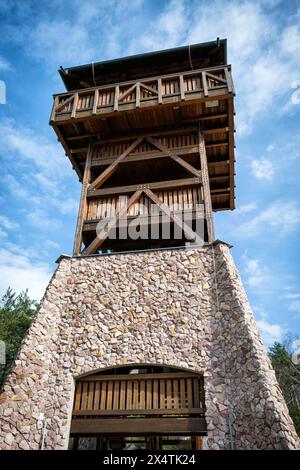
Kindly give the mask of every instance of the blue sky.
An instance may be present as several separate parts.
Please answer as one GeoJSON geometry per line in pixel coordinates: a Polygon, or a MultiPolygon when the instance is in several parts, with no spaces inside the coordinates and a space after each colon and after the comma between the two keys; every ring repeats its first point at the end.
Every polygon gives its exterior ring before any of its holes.
{"type": "Polygon", "coordinates": [[[28,288],[32,297],[40,299],[55,267],[54,261],[62,253],[71,254],[80,188],[78,180],[48,123],[52,102],[52,93],[64,91],[57,70],[60,65],[66,67],[138,53],[223,38],[228,38],[228,62],[232,64],[236,93],[236,211],[217,213],[215,217],[217,237],[234,245],[233,253],[266,345],[282,338],[286,332],[300,333],[299,237],[300,227],[299,173],[300,169],[300,0],[223,1],[177,0],[166,1],[144,0],[28,1],[0,0],[0,79],[6,83],[6,104],[0,104],[0,149],[1,171],[0,196],[0,293],[10,285],[17,291],[28,288]]]}

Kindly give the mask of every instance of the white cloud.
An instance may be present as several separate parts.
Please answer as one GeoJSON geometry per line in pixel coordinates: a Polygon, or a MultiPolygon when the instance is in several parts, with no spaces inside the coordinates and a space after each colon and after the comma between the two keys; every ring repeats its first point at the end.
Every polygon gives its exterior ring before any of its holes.
{"type": "Polygon", "coordinates": [[[271,180],[274,174],[274,167],[273,163],[269,160],[263,159],[259,160],[253,160],[251,164],[252,170],[252,172],[256,178],[261,179],[271,180]]]}
{"type": "Polygon", "coordinates": [[[5,228],[9,230],[11,229],[15,229],[19,227],[19,224],[11,219],[8,218],[8,217],[0,215],[0,225],[5,228]]]}
{"type": "Polygon", "coordinates": [[[35,208],[29,211],[26,215],[28,221],[34,226],[39,228],[40,229],[48,230],[49,229],[56,230],[62,228],[62,221],[48,216],[47,212],[46,212],[39,208],[35,208]]]}
{"type": "Polygon", "coordinates": [[[295,201],[278,201],[273,204],[251,219],[240,225],[237,229],[237,233],[243,235],[252,236],[261,232],[263,230],[266,234],[268,230],[281,236],[290,234],[294,232],[298,229],[300,222],[300,209],[295,201]]]}
{"type": "Polygon", "coordinates": [[[263,340],[266,346],[267,347],[271,346],[275,341],[280,341],[282,338],[284,331],[282,327],[278,324],[274,324],[270,323],[265,320],[258,320],[257,322],[258,328],[263,338],[263,340]]]}
{"type": "Polygon", "coordinates": [[[242,205],[238,207],[237,208],[233,213],[239,215],[248,213],[256,209],[257,208],[257,204],[255,203],[250,203],[248,204],[242,205]]]}
{"type": "Polygon", "coordinates": [[[0,71],[11,71],[12,69],[11,65],[6,59],[1,56],[0,57],[0,71]]]}
{"type": "Polygon", "coordinates": [[[36,300],[40,300],[43,295],[52,273],[51,267],[46,263],[32,261],[28,255],[23,253],[20,246],[18,251],[6,249],[0,249],[0,292],[2,296],[9,286],[16,292],[18,293],[28,288],[30,297],[36,300]]]}
{"type": "Polygon", "coordinates": [[[293,294],[288,294],[284,297],[290,299],[295,299],[299,298],[300,300],[300,293],[295,293],[293,294]]]}
{"type": "Polygon", "coordinates": [[[0,226],[0,240],[2,240],[6,238],[7,238],[8,235],[7,234],[0,226]]]}
{"type": "Polygon", "coordinates": [[[296,300],[296,301],[291,302],[289,306],[289,310],[292,311],[293,311],[300,314],[300,300],[296,300]]]}
{"type": "Polygon", "coordinates": [[[265,287],[270,281],[270,276],[268,268],[258,259],[246,259],[245,273],[247,274],[247,283],[250,287],[254,287],[256,288],[261,287],[265,287]]]}

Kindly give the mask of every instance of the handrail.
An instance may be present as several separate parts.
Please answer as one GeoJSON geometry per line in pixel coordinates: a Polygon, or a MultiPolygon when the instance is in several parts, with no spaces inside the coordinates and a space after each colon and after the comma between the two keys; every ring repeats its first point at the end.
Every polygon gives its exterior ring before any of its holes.
{"type": "Polygon", "coordinates": [[[150,81],[154,81],[160,79],[169,79],[177,77],[182,74],[182,75],[187,76],[194,75],[195,73],[204,72],[217,71],[224,70],[226,67],[231,73],[231,67],[230,63],[225,65],[219,66],[192,70],[175,73],[156,76],[147,77],[139,79],[128,81],[122,82],[118,82],[113,84],[101,85],[92,87],[73,90],[60,93],[56,93],[52,95],[55,99],[56,96],[61,96],[84,92],[94,91],[96,89],[112,89],[116,86],[125,86],[134,84],[141,81],[143,82],[150,81]]]}
{"type": "Polygon", "coordinates": [[[144,107],[144,106],[155,105],[169,104],[170,102],[197,99],[200,91],[204,97],[215,96],[223,93],[224,88],[227,93],[234,93],[230,66],[226,65],[204,69],[200,69],[155,77],[149,77],[136,80],[66,92],[54,95],[54,102],[51,115],[51,122],[55,122],[55,120],[70,119],[85,117],[90,117],[94,115],[106,113],[114,113],[119,111],[144,107]]]}

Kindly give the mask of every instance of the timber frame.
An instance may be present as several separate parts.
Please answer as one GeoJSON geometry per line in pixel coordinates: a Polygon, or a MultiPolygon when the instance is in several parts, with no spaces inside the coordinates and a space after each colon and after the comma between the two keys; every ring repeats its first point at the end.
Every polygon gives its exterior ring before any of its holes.
{"type": "Polygon", "coordinates": [[[90,66],[83,66],[59,71],[69,91],[55,95],[50,121],[82,183],[82,187],[74,245],[73,255],[92,255],[104,250],[117,251],[179,245],[200,242],[192,233],[198,219],[204,216],[205,224],[204,241],[210,243],[214,240],[213,211],[234,209],[234,89],[230,65],[226,64],[226,40],[190,46],[189,50],[182,48],[146,54],[144,61],[139,55],[122,59],[122,75],[118,82],[118,61],[109,61],[93,65],[95,73],[93,87],[88,79],[90,66]],[[110,241],[110,230],[118,232],[124,218],[132,219],[139,215],[142,224],[149,224],[151,212],[150,203],[158,208],[160,230],[163,225],[162,216],[169,217],[173,228],[179,225],[186,236],[181,243],[172,238],[167,242],[161,240],[141,242],[110,241]],[[187,205],[192,214],[192,228],[180,220],[178,215],[187,205]],[[199,215],[197,211],[198,205],[204,205],[204,214],[199,215]],[[106,225],[101,224],[105,219],[106,225]]]}

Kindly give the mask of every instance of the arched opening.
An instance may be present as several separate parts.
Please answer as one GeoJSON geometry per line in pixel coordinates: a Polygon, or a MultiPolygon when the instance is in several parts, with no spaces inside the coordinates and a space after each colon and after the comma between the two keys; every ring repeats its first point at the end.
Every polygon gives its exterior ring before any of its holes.
{"type": "Polygon", "coordinates": [[[152,365],[127,365],[120,367],[110,368],[77,378],[76,382],[70,436],[70,448],[75,450],[94,449],[128,449],[143,448],[156,450],[187,449],[202,449],[202,437],[206,435],[205,407],[204,398],[204,380],[202,374],[171,367],[152,365]]]}

